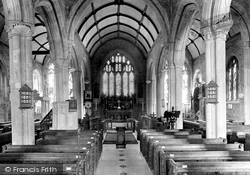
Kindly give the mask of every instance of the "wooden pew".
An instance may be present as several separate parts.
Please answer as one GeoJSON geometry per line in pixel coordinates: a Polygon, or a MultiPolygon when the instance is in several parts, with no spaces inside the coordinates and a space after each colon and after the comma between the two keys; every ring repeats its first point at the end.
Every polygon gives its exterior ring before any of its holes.
{"type": "Polygon", "coordinates": [[[219,138],[209,139],[199,138],[195,139],[197,138],[188,138],[184,139],[159,139],[155,140],[153,139],[149,141],[149,145],[147,159],[145,158],[148,163],[149,167],[152,168],[153,168],[154,162],[154,151],[157,146],[164,146],[178,144],[226,144],[225,139],[219,138]]]}
{"type": "MultiPolygon", "coordinates": [[[[82,152],[78,154],[74,153],[52,153],[54,154],[48,153],[0,153],[0,166],[3,167],[3,166],[10,167],[12,165],[16,167],[23,166],[25,166],[25,163],[29,168],[29,164],[33,164],[36,167],[40,165],[45,166],[47,165],[49,167],[55,165],[62,166],[62,164],[67,166],[74,171],[70,171],[60,170],[64,173],[71,174],[77,174],[77,172],[82,175],[87,175],[91,173],[88,169],[89,165],[88,166],[89,162],[86,158],[87,157],[85,152],[82,152]]],[[[5,172],[0,172],[2,174],[5,172]]],[[[28,174],[30,173],[25,173],[28,174]]]]}
{"type": "Polygon", "coordinates": [[[89,173],[87,174],[93,174],[97,166],[98,160],[96,160],[97,158],[95,150],[91,144],[81,144],[79,145],[5,145],[3,148],[3,152],[7,154],[10,153],[50,153],[50,155],[53,155],[55,153],[66,153],[64,154],[71,153],[75,153],[73,154],[82,153],[86,153],[86,164],[87,168],[85,168],[89,173]]]}
{"type": "Polygon", "coordinates": [[[98,138],[94,137],[72,138],[65,137],[63,136],[59,136],[61,137],[57,137],[48,139],[43,139],[38,141],[37,144],[40,145],[66,145],[91,144],[93,148],[93,153],[91,154],[92,158],[95,162],[94,165],[94,169],[96,169],[98,163],[101,156],[102,148],[102,144],[98,138]]]}
{"type": "Polygon", "coordinates": [[[140,145],[140,149],[143,155],[147,155],[146,154],[148,151],[148,146],[147,142],[149,138],[156,137],[164,136],[166,138],[197,138],[201,138],[201,135],[188,130],[165,130],[161,132],[157,131],[142,132],[141,136],[140,145]]]}
{"type": "Polygon", "coordinates": [[[181,174],[196,175],[206,175],[209,173],[218,174],[228,174],[235,175],[233,174],[242,175],[249,175],[250,173],[250,161],[228,161],[208,162],[188,162],[190,161],[184,162],[178,162],[170,161],[169,163],[171,168],[170,169],[168,175],[177,175],[181,174]]]}
{"type": "Polygon", "coordinates": [[[10,130],[9,132],[1,133],[0,136],[0,152],[2,152],[2,147],[3,145],[11,143],[12,138],[12,134],[10,130]]]}
{"type": "Polygon", "coordinates": [[[246,135],[246,134],[250,134],[250,125],[241,125],[231,124],[227,124],[227,134],[228,142],[231,143],[237,142],[241,143],[245,143],[246,135]]]}
{"type": "Polygon", "coordinates": [[[167,175],[171,168],[172,169],[176,169],[176,167],[169,167],[170,161],[175,162],[190,161],[194,162],[201,161],[209,161],[213,162],[224,161],[249,161],[250,159],[250,151],[207,151],[187,152],[166,152],[160,151],[160,164],[156,167],[160,167],[160,168],[155,174],[155,175],[159,173],[161,175],[167,175]]]}
{"type": "Polygon", "coordinates": [[[244,149],[244,148],[243,144],[238,143],[232,144],[172,144],[161,146],[157,146],[157,143],[155,143],[154,151],[153,158],[152,156],[154,162],[153,171],[155,171],[159,170],[159,161],[159,153],[160,151],[167,152],[188,152],[205,151],[243,151],[244,149]]]}
{"type": "Polygon", "coordinates": [[[188,139],[197,138],[201,138],[201,135],[178,135],[180,136],[176,135],[168,135],[170,134],[165,135],[164,133],[160,134],[152,134],[152,136],[149,132],[142,140],[140,145],[141,147],[141,151],[144,157],[147,157],[150,145],[150,140],[165,139],[183,139],[183,138],[187,139],[190,138],[188,139]]]}

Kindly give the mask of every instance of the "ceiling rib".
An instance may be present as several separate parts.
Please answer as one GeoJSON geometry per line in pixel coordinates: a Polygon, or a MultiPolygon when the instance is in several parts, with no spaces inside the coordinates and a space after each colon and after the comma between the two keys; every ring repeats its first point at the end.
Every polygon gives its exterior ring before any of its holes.
{"type": "MultiPolygon", "coordinates": [[[[104,17],[97,21],[97,25],[98,24],[102,21],[110,17],[116,16],[117,14],[115,13],[113,14],[111,14],[104,17]]],[[[95,23],[93,24],[87,29],[85,33],[81,39],[83,41],[86,36],[88,33],[96,24],[95,23]]],[[[134,18],[128,15],[124,14],[121,14],[120,12],[119,16],[123,16],[128,18],[138,23],[139,24],[140,22],[134,18]]],[[[142,24],[140,25],[143,26],[146,30],[150,36],[154,43],[155,40],[152,34],[147,27],[142,24]]]]}
{"type": "MultiPolygon", "coordinates": [[[[139,32],[137,31],[139,30],[137,30],[131,26],[127,24],[123,23],[119,23],[120,26],[125,26],[132,29],[133,30],[137,33],[138,32],[138,35],[142,36],[145,41],[150,49],[150,47],[151,47],[148,41],[145,37],[144,35],[143,35],[139,32]]],[[[90,43],[94,37],[99,33],[97,31],[89,40],[87,44],[86,43],[86,48],[88,48],[90,43]]],[[[115,26],[119,24],[115,23],[111,23],[113,24],[108,24],[110,25],[103,27],[105,28],[100,29],[100,32],[109,27],[115,26]]],[[[118,36],[119,38],[119,35],[118,36]]]]}
{"type": "Polygon", "coordinates": [[[148,8],[149,8],[147,4],[142,4],[143,10],[138,6],[129,3],[122,0],[114,0],[114,1],[102,4],[96,8],[93,1],[91,4],[91,10],[84,18],[77,31],[81,36],[81,40],[84,44],[87,50],[91,53],[93,53],[92,49],[97,50],[99,44],[103,44],[103,42],[110,39],[110,37],[115,38],[120,38],[124,39],[128,36],[127,40],[133,43],[138,46],[147,53],[150,49],[156,38],[159,33],[159,29],[157,27],[155,22],[150,17],[148,13],[148,8]],[[108,11],[107,16],[105,14],[106,7],[108,10],[112,9],[112,11],[108,11]],[[86,24],[91,25],[86,27],[86,24]],[[118,7],[112,7],[116,5],[118,7]],[[118,35],[114,35],[115,32],[118,35]]]}
{"type": "Polygon", "coordinates": [[[136,37],[135,40],[135,45],[137,43],[139,34],[140,32],[141,26],[143,22],[147,9],[147,5],[145,5],[144,11],[143,11],[141,19],[139,23],[137,24],[139,24],[136,37]]]}
{"type": "MultiPolygon", "coordinates": [[[[105,35],[101,37],[103,38],[114,33],[117,33],[117,31],[115,31],[113,32],[108,33],[105,35]]],[[[146,53],[147,53],[147,50],[143,44],[138,40],[138,41],[146,53]]],[[[120,31],[120,32],[130,36],[130,37],[134,38],[134,36],[126,32],[120,31]]],[[[93,48],[94,48],[94,47],[99,41],[98,39],[93,45],[93,46],[90,50],[89,52],[91,53],[93,48]]],[[[130,42],[130,41],[125,38],[122,39],[124,39],[130,42]]],[[[121,38],[115,37],[119,39],[121,38]]]]}
{"type": "Polygon", "coordinates": [[[99,37],[101,44],[102,42],[99,29],[98,24],[96,18],[96,13],[93,2],[91,3],[93,18],[94,16],[94,23],[96,27],[99,37]]]}
{"type": "Polygon", "coordinates": [[[117,14],[117,27],[118,33],[118,37],[120,37],[120,2],[121,4],[120,0],[118,0],[117,3],[118,3],[117,14]]]}
{"type": "MultiPolygon", "coordinates": [[[[128,15],[124,14],[121,14],[120,12],[119,16],[123,16],[129,18],[134,21],[136,22],[140,25],[141,24],[148,33],[154,43],[155,40],[152,34],[146,26],[145,26],[134,18],[128,15]]],[[[93,24],[87,29],[85,33],[81,39],[82,42],[90,30],[94,27],[95,27],[96,24],[95,23],[93,24]]],[[[110,17],[116,16],[118,14],[111,14],[109,15],[108,15],[102,18],[96,22],[97,24],[106,19],[110,17]]],[[[100,29],[98,30],[100,31],[104,28],[100,29]]],[[[89,40],[88,44],[90,42],[89,40]]],[[[116,22],[115,24],[117,24],[116,22]]],[[[148,44],[148,41],[147,42],[148,44]]]]}

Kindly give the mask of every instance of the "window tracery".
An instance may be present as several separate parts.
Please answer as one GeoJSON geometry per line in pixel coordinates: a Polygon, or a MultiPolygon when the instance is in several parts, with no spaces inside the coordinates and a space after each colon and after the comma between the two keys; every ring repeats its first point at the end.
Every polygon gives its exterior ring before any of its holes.
{"type": "Polygon", "coordinates": [[[135,89],[134,82],[134,69],[129,60],[123,55],[119,53],[115,54],[117,55],[110,56],[112,57],[106,62],[106,64],[103,69],[103,75],[102,79],[103,87],[103,95],[111,97],[112,96],[120,97],[121,96],[129,96],[131,97],[134,93],[134,87],[135,89]]]}
{"type": "Polygon", "coordinates": [[[238,76],[239,78],[238,72],[239,64],[237,58],[233,57],[230,61],[227,68],[227,100],[229,101],[238,100],[238,90],[239,92],[238,83],[238,76]]]}

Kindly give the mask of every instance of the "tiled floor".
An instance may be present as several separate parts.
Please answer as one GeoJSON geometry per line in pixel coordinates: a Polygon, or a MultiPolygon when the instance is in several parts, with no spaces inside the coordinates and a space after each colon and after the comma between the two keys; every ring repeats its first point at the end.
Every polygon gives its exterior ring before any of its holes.
{"type": "Polygon", "coordinates": [[[126,148],[116,148],[116,144],[104,144],[103,146],[103,150],[102,155],[97,168],[95,175],[152,175],[152,174],[146,162],[139,149],[139,143],[137,144],[128,144],[127,143],[126,148]]]}

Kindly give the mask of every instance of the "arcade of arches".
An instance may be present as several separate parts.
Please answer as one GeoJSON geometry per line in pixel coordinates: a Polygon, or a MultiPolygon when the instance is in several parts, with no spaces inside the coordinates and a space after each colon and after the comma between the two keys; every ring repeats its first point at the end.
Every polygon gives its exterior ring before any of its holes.
{"type": "Polygon", "coordinates": [[[238,0],[110,0],[101,1],[94,0],[1,0],[0,8],[0,122],[12,121],[12,144],[35,144],[33,119],[41,119],[53,108],[52,129],[78,129],[77,118],[92,117],[122,119],[133,118],[137,120],[143,115],[162,117],[165,111],[173,108],[182,112],[176,123],[176,128],[183,128],[183,120],[187,118],[206,121],[206,138],[226,138],[226,125],[227,121],[243,122],[246,126],[250,124],[250,66],[249,58],[250,54],[249,34],[250,20],[250,1],[238,0]],[[25,83],[33,90],[34,100],[32,104],[32,108],[20,109],[20,89],[25,83]],[[206,86],[211,82],[215,82],[217,89],[217,97],[216,102],[207,103],[206,86]],[[69,111],[69,99],[77,99],[77,110],[69,111]]]}

